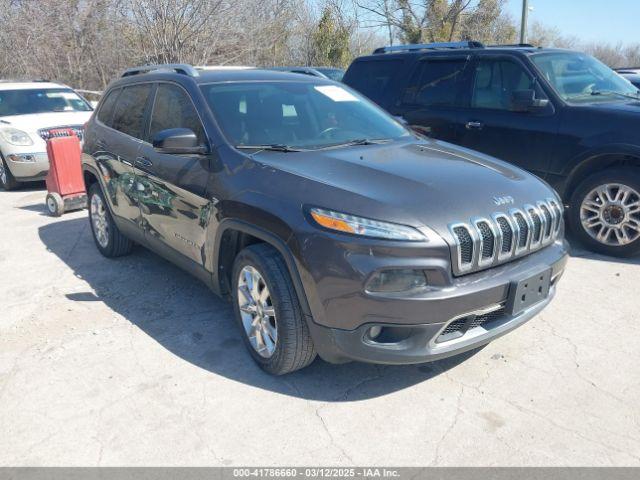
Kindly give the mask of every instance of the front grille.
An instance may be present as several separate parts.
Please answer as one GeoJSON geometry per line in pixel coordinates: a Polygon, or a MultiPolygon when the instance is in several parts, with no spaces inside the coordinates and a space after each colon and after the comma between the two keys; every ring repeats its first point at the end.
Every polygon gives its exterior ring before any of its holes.
{"type": "Polygon", "coordinates": [[[473,272],[499,264],[530,253],[553,242],[559,233],[562,220],[562,210],[555,200],[549,199],[530,205],[526,205],[521,209],[513,209],[508,212],[496,212],[489,218],[473,218],[469,223],[461,222],[450,224],[449,228],[453,236],[452,253],[455,276],[473,272]]]}
{"type": "Polygon", "coordinates": [[[537,243],[541,240],[542,226],[542,222],[539,216],[533,208],[529,208],[529,214],[533,222],[533,236],[532,241],[537,243]]]}
{"type": "Polygon", "coordinates": [[[69,131],[73,132],[82,142],[83,138],[84,132],[84,127],[80,125],[73,125],[71,126],[61,126],[42,129],[38,130],[38,133],[41,138],[46,141],[52,138],[60,137],[69,136],[69,131]]]}
{"type": "Polygon", "coordinates": [[[513,215],[519,227],[518,248],[522,249],[526,247],[527,240],[529,229],[529,227],[524,217],[521,213],[518,212],[513,215]]]}
{"type": "Polygon", "coordinates": [[[482,246],[482,250],[481,254],[483,259],[489,258],[493,257],[494,249],[494,244],[495,238],[493,233],[489,225],[486,221],[477,222],[477,226],[481,236],[482,246]]]}
{"type": "Polygon", "coordinates": [[[485,313],[474,313],[455,320],[448,324],[435,341],[439,343],[461,337],[469,331],[480,326],[487,328],[490,328],[490,323],[505,316],[506,308],[505,304],[485,313]]]}
{"type": "Polygon", "coordinates": [[[501,253],[504,254],[511,252],[513,237],[513,233],[511,227],[505,217],[498,217],[497,222],[500,228],[502,235],[502,242],[501,253]]]}
{"type": "Polygon", "coordinates": [[[460,250],[461,262],[465,264],[471,263],[473,258],[473,241],[470,235],[468,230],[464,227],[455,227],[454,232],[456,235],[460,246],[460,250]]]}
{"type": "Polygon", "coordinates": [[[546,221],[545,226],[544,236],[547,237],[550,235],[553,228],[553,223],[552,216],[547,206],[541,203],[540,207],[542,211],[546,221]]]}

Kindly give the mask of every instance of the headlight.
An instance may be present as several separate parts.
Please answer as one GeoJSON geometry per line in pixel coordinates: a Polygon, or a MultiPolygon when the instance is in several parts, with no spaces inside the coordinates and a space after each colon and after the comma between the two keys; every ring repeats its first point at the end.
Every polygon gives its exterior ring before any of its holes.
{"type": "Polygon", "coordinates": [[[423,234],[413,227],[378,221],[337,212],[318,208],[312,208],[309,212],[317,224],[325,228],[336,231],[363,236],[385,239],[408,241],[426,241],[427,239],[423,234]]]}
{"type": "Polygon", "coordinates": [[[28,146],[33,145],[33,141],[29,135],[24,131],[9,127],[0,129],[0,133],[5,141],[11,144],[18,146],[28,146]]]}

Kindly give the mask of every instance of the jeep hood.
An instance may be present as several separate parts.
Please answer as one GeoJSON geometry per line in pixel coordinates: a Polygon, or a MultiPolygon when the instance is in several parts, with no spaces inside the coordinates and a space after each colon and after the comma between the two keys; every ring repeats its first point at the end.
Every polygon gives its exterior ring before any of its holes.
{"type": "MultiPolygon", "coordinates": [[[[467,221],[475,216],[484,216],[548,198],[558,198],[547,184],[530,174],[514,166],[479,153],[439,141],[423,141],[347,147],[327,150],[294,153],[264,152],[253,155],[254,160],[313,182],[301,188],[304,196],[302,203],[319,206],[366,217],[417,226],[426,225],[443,233],[451,222],[467,221]],[[498,206],[500,197],[511,197],[514,203],[498,206]],[[318,181],[325,188],[315,188],[318,181]]],[[[274,178],[268,182],[275,189],[291,189],[290,179],[280,182],[274,178]]]]}

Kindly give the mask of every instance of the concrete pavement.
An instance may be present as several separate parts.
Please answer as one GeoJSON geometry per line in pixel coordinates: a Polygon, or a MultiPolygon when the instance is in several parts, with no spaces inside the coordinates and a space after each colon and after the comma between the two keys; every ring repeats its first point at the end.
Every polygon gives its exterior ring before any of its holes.
{"type": "Polygon", "coordinates": [[[45,215],[43,190],[32,189],[0,193],[0,465],[395,465],[640,465],[640,259],[621,261],[575,251],[552,305],[526,325],[472,355],[419,366],[329,365],[319,360],[303,371],[275,379],[255,367],[241,342],[228,305],[214,296],[204,285],[140,246],[130,256],[111,261],[100,256],[93,243],[85,210],[56,218],[45,215]]]}

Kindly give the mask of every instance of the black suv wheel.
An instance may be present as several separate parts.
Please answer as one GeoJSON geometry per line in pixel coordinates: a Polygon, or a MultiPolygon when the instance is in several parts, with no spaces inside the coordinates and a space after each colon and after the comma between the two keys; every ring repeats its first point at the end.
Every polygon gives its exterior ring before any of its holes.
{"type": "Polygon", "coordinates": [[[98,183],[94,183],[89,189],[89,217],[95,244],[103,256],[111,258],[125,255],[131,252],[133,244],[130,240],[119,231],[112,217],[101,189],[98,183]]]}
{"type": "Polygon", "coordinates": [[[640,253],[640,168],[620,168],[597,173],[589,177],[578,186],[571,197],[568,218],[571,229],[583,243],[596,252],[614,256],[627,257],[640,253]]]}
{"type": "Polygon", "coordinates": [[[244,342],[255,361],[267,372],[277,375],[289,373],[307,366],[315,359],[316,352],[291,279],[284,261],[276,249],[266,244],[258,244],[247,247],[239,253],[235,261],[233,271],[233,301],[236,320],[241,330],[244,342]]]}

